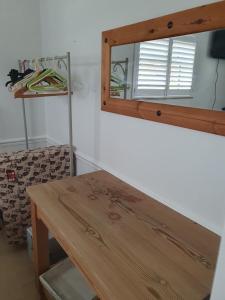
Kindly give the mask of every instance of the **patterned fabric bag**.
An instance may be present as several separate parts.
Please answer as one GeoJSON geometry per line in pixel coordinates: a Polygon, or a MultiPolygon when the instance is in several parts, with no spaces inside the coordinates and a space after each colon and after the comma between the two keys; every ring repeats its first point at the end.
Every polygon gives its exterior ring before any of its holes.
{"type": "Polygon", "coordinates": [[[42,149],[29,150],[25,151],[21,151],[11,154],[0,154],[0,209],[2,212],[6,234],[10,244],[23,244],[26,240],[26,230],[31,224],[31,215],[30,202],[26,192],[26,188],[31,185],[43,183],[53,180],[59,180],[70,175],[70,165],[69,146],[64,145],[62,146],[53,146],[42,149]]]}

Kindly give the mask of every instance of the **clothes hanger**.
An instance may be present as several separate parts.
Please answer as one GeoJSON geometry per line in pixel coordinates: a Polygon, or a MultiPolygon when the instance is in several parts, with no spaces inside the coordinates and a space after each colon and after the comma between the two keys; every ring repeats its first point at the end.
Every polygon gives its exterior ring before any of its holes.
{"type": "Polygon", "coordinates": [[[27,82],[28,82],[33,78],[37,76],[35,71],[34,73],[29,76],[29,75],[23,80],[19,82],[14,86],[12,88],[12,92],[14,93],[14,97],[17,98],[23,98],[24,94],[28,91],[27,84],[26,86],[27,82]]]}
{"type": "Polygon", "coordinates": [[[36,77],[39,73],[39,71],[35,71],[32,69],[31,68],[34,67],[36,68],[37,67],[33,65],[33,61],[25,60],[21,63],[24,73],[20,73],[23,75],[21,79],[15,84],[14,84],[11,89],[13,93],[14,91],[14,96],[21,92],[21,89],[25,90],[26,85],[31,79],[36,77]],[[30,63],[32,65],[31,67],[30,69],[30,63]]]}
{"type": "Polygon", "coordinates": [[[27,78],[27,82],[23,81],[23,87],[21,87],[17,90],[14,93],[14,97],[17,98],[22,98],[26,96],[28,91],[33,92],[40,93],[53,92],[66,91],[67,89],[67,81],[63,77],[53,70],[52,69],[49,69],[39,72],[36,71],[34,75],[31,78],[27,78]]]}
{"type": "MultiPolygon", "coordinates": [[[[45,69],[44,63],[47,68],[47,62],[50,61],[50,58],[47,58],[43,61],[39,61],[38,59],[34,59],[29,62],[35,70],[33,74],[26,77],[19,81],[13,90],[15,98],[22,98],[26,95],[28,91],[38,93],[54,92],[65,91],[67,90],[67,80],[51,68],[45,69]]],[[[55,61],[57,67],[58,61],[55,61]]],[[[52,57],[51,60],[52,63],[52,57]]]]}
{"type": "Polygon", "coordinates": [[[6,83],[5,85],[7,88],[8,84],[10,88],[16,84],[16,83],[20,81],[29,74],[33,71],[29,68],[30,67],[26,68],[26,64],[30,61],[26,60],[25,60],[21,62],[21,64],[22,70],[19,71],[15,69],[11,69],[11,70],[7,76],[9,76],[11,80],[7,82],[6,83]]]}
{"type": "Polygon", "coordinates": [[[49,91],[53,91],[66,90],[67,88],[67,82],[65,78],[52,69],[48,69],[39,74],[38,76],[27,83],[27,86],[30,91],[39,92],[44,91],[42,92],[49,91]],[[44,83],[43,82],[48,83],[48,85],[40,85],[40,83],[44,83]]]}
{"type": "Polygon", "coordinates": [[[60,59],[59,62],[60,60],[63,64],[66,70],[67,70],[67,65],[65,61],[63,60],[65,59],[60,59]]]}
{"type": "Polygon", "coordinates": [[[114,75],[111,75],[111,81],[119,85],[121,85],[125,83],[119,78],[114,75]]]}
{"type": "Polygon", "coordinates": [[[34,60],[25,60],[21,63],[22,65],[23,70],[25,70],[23,74],[27,74],[24,78],[17,82],[12,88],[12,92],[14,93],[14,97],[17,98],[22,98],[24,93],[28,90],[27,89],[26,84],[32,79],[38,76],[40,72],[40,67],[38,67],[37,61],[33,59],[34,60]]]}
{"type": "Polygon", "coordinates": [[[25,85],[26,87],[26,83],[30,81],[29,80],[35,76],[36,76],[34,71],[32,72],[31,73],[27,75],[22,79],[16,83],[11,87],[11,91],[14,92],[20,88],[24,87],[25,85]]]}

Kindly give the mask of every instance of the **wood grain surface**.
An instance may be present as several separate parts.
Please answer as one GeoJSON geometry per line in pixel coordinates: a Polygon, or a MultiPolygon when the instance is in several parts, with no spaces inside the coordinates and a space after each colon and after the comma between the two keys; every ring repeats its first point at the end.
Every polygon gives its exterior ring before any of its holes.
{"type": "Polygon", "coordinates": [[[89,281],[100,298],[105,300],[142,300],[146,299],[153,300],[201,300],[210,294],[219,244],[219,237],[206,229],[158,202],[104,171],[99,171],[93,173],[28,188],[28,193],[37,209],[37,217],[42,220],[62,246],[69,256],[71,260],[82,272],[89,281]]]}

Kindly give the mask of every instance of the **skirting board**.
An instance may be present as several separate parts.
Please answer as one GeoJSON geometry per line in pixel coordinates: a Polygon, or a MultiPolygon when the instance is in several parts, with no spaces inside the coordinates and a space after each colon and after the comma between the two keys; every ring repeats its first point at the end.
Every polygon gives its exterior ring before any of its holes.
{"type": "MultiPolygon", "coordinates": [[[[214,224],[210,223],[205,219],[191,211],[187,211],[187,210],[180,206],[171,204],[171,201],[155,193],[149,189],[143,186],[139,183],[128,177],[120,173],[113,169],[109,166],[101,162],[99,162],[84,154],[76,150],[75,155],[76,153],[77,173],[75,174],[80,175],[86,173],[93,172],[98,170],[103,169],[108,172],[134,187],[156,200],[169,207],[174,210],[208,229],[221,236],[222,229],[214,224]]],[[[47,138],[48,144],[51,145],[56,145],[61,143],[51,138],[47,138]]]]}
{"type": "MultiPolygon", "coordinates": [[[[14,139],[0,140],[0,153],[3,152],[12,152],[26,149],[26,143],[24,138],[16,138],[18,139],[14,139]]],[[[39,136],[35,137],[29,138],[29,148],[33,148],[44,147],[47,145],[47,138],[44,136],[39,136]]]]}

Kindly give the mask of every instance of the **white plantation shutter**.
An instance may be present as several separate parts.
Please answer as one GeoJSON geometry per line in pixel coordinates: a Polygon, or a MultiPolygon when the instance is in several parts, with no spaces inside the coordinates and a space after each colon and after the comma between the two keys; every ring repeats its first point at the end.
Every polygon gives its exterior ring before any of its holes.
{"type": "Polygon", "coordinates": [[[196,41],[187,41],[176,39],[174,39],[172,43],[171,68],[170,66],[169,90],[169,94],[174,94],[174,92],[182,95],[185,91],[190,94],[191,89],[192,91],[193,75],[195,58],[196,46],[196,41]]]}
{"type": "Polygon", "coordinates": [[[138,46],[136,53],[136,73],[134,73],[134,98],[143,97],[153,97],[180,96],[191,95],[193,79],[193,73],[195,60],[196,44],[195,40],[193,36],[187,36],[178,38],[164,39],[152,41],[141,42],[138,46]]]}
{"type": "Polygon", "coordinates": [[[165,40],[148,41],[140,43],[139,54],[138,71],[136,75],[136,91],[138,94],[145,93],[145,91],[149,92],[152,94],[160,95],[164,95],[165,93],[167,82],[167,71],[168,57],[169,43],[169,39],[163,39],[165,40]]]}

